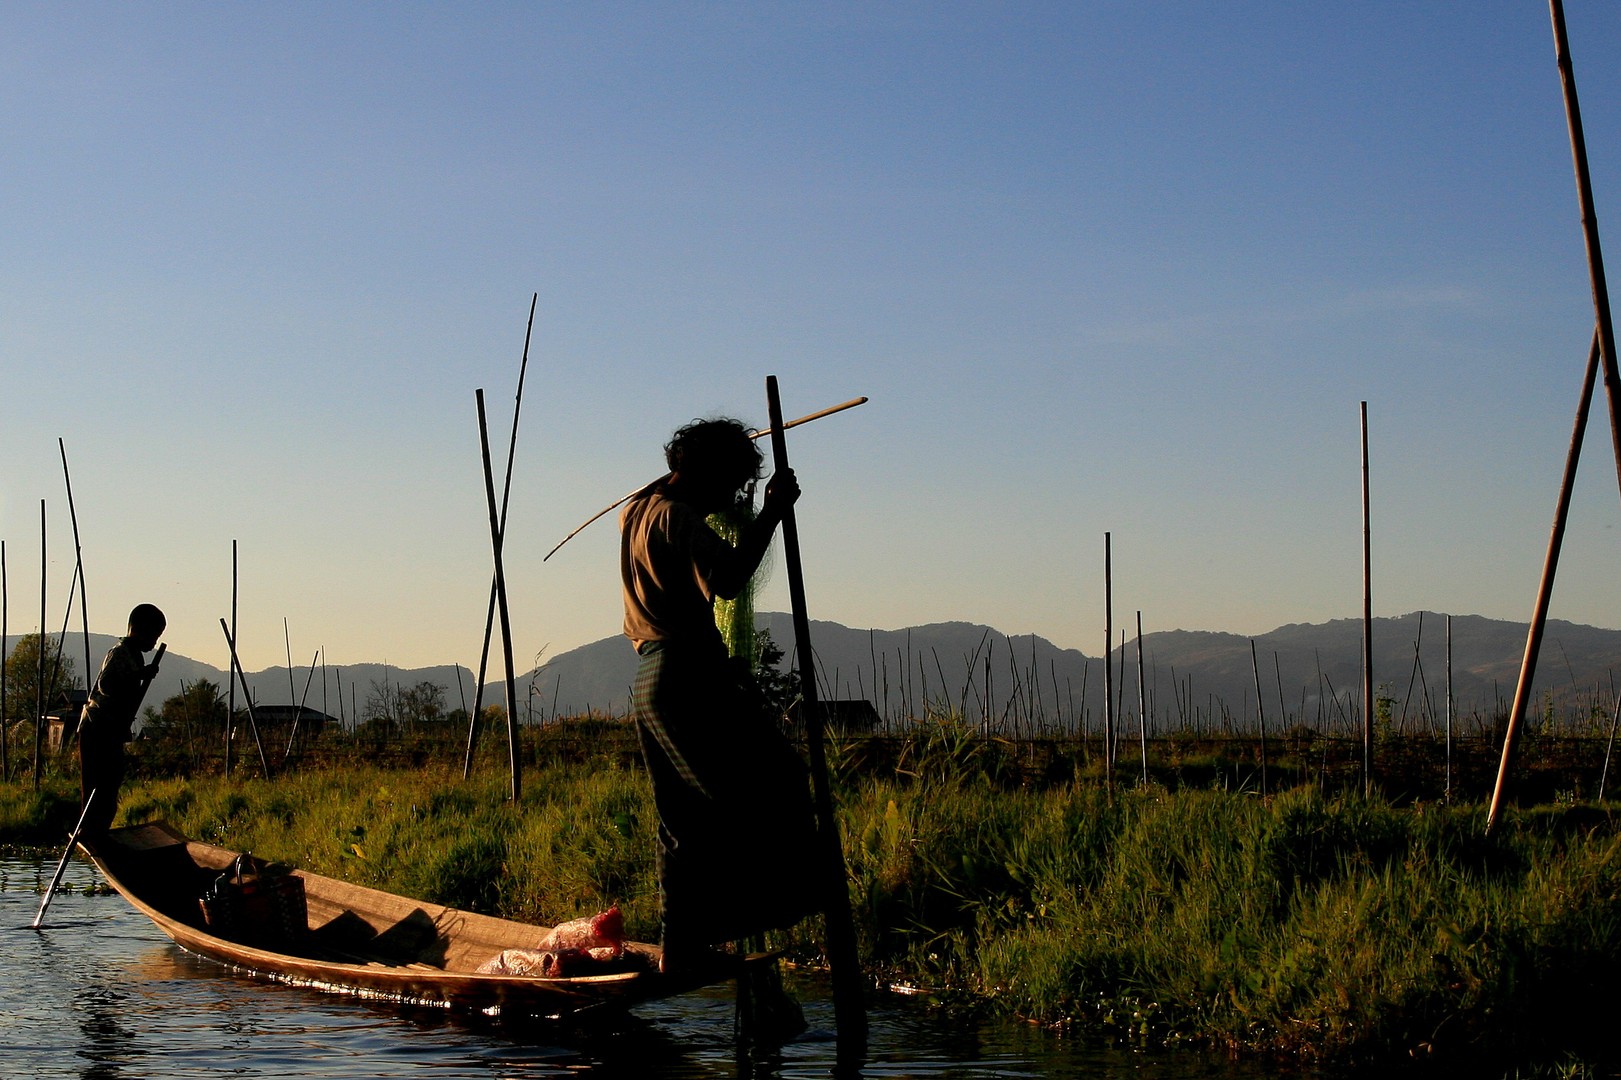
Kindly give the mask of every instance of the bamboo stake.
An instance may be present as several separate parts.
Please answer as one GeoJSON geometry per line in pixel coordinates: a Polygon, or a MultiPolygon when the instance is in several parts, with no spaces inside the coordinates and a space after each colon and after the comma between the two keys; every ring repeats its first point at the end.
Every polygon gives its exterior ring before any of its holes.
{"type": "MultiPolygon", "coordinates": [[[[289,705],[296,708],[295,702],[296,692],[290,646],[290,633],[287,619],[284,615],[284,645],[286,654],[288,681],[289,679],[289,705]]],[[[288,764],[287,757],[291,754],[292,744],[290,737],[287,754],[284,754],[283,766],[284,770],[288,764]]],[[[297,713],[295,712],[291,726],[292,732],[296,733],[297,719],[297,713]]]]}
{"type": "Polygon", "coordinates": [[[516,710],[516,692],[511,630],[502,558],[503,532],[498,514],[489,449],[486,414],[482,389],[478,389],[476,396],[483,469],[490,524],[495,577],[506,675],[507,732],[509,741],[510,799],[517,806],[521,793],[521,769],[516,710]]]}
{"type": "Polygon", "coordinates": [[[1113,795],[1114,733],[1115,724],[1112,651],[1113,646],[1112,601],[1112,567],[1111,534],[1105,531],[1105,563],[1104,567],[1105,587],[1105,629],[1106,647],[1103,656],[1104,684],[1104,707],[1103,762],[1106,790],[1111,800],[1113,795]]]}
{"type": "Polygon", "coordinates": [[[46,619],[46,595],[48,580],[46,509],[46,502],[42,499],[40,503],[41,577],[40,615],[37,666],[36,699],[34,718],[33,787],[36,792],[40,788],[42,765],[42,743],[43,729],[46,641],[47,626],[46,619]]]}
{"type": "MultiPolygon", "coordinates": [[[[544,556],[542,562],[546,561],[562,547],[582,531],[626,502],[646,492],[669,479],[670,474],[666,473],[657,479],[641,486],[621,497],[613,503],[599,511],[567,535],[544,556]]],[[[818,411],[780,425],[780,430],[785,431],[809,422],[864,404],[869,398],[862,396],[818,411]]],[[[775,435],[779,429],[774,421],[773,427],[750,433],[750,438],[757,439],[775,435]]]]}
{"type": "Polygon", "coordinates": [[[283,765],[286,768],[293,752],[300,721],[312,682],[317,662],[321,654],[319,648],[312,656],[312,660],[303,693],[298,700],[292,722],[287,748],[284,754],[283,765]]]}
{"type": "Polygon", "coordinates": [[[261,761],[264,778],[269,779],[272,774],[257,725],[254,704],[241,667],[237,651],[235,636],[223,617],[220,622],[228,647],[232,672],[241,684],[251,732],[261,761]]]}
{"type": "Polygon", "coordinates": [[[1583,232],[1588,259],[1597,333],[1603,358],[1605,383],[1618,481],[1621,484],[1621,374],[1618,370],[1615,337],[1587,154],[1563,9],[1562,0],[1550,0],[1550,13],[1569,131],[1583,232]]]}
{"type": "Polygon", "coordinates": [[[1444,793],[1446,801],[1450,802],[1452,774],[1452,744],[1454,701],[1452,658],[1452,616],[1448,614],[1446,624],[1446,675],[1447,687],[1445,736],[1446,734],[1445,784],[1444,793]]]}
{"type": "MultiPolygon", "coordinates": [[[[228,677],[228,713],[226,719],[224,773],[227,780],[230,776],[232,767],[232,742],[235,718],[236,679],[228,677]]],[[[232,540],[231,607],[230,623],[227,629],[227,640],[235,641],[237,622],[238,590],[238,548],[237,539],[232,540]]]]}
{"type": "Polygon", "coordinates": [[[1585,372],[1552,525],[1543,569],[1528,631],[1518,683],[1506,726],[1498,773],[1488,814],[1486,832],[1491,833],[1500,812],[1519,731],[1530,697],[1530,690],[1538,659],[1565,529],[1593,393],[1601,360],[1601,336],[1595,331],[1585,372]]]}
{"type": "Polygon", "coordinates": [[[1267,759],[1266,726],[1264,711],[1264,703],[1258,668],[1258,660],[1255,642],[1252,637],[1250,641],[1252,657],[1252,672],[1257,695],[1257,702],[1261,767],[1261,795],[1264,800],[1268,790],[1267,779],[1267,759]]]}
{"type": "Polygon", "coordinates": [[[1621,722],[1621,694],[1618,694],[1615,706],[1612,712],[1612,721],[1609,732],[1597,795],[1597,800],[1601,806],[1604,800],[1604,794],[1618,722],[1621,722]]]}
{"type": "Polygon", "coordinates": [[[88,690],[91,669],[90,642],[88,627],[87,598],[84,578],[82,549],[71,485],[71,478],[65,451],[65,442],[59,436],[59,448],[63,464],[66,493],[74,538],[76,565],[76,574],[78,582],[85,663],[85,675],[88,690]]]}
{"type": "MultiPolygon", "coordinates": [[[[518,428],[535,310],[538,302],[538,291],[532,297],[515,397],[514,412],[499,517],[499,530],[504,537],[518,428]]],[[[486,676],[489,648],[497,606],[497,583],[493,574],[480,659],[479,679],[475,687],[475,708],[469,719],[468,739],[464,760],[464,780],[469,779],[476,744],[478,713],[482,705],[482,688],[486,676]]]]}
{"type": "MultiPolygon", "coordinates": [[[[853,1065],[865,1054],[868,1029],[862,993],[862,979],[846,880],[847,872],[830,790],[823,741],[823,723],[814,676],[814,656],[809,636],[809,625],[795,514],[791,504],[783,513],[781,528],[791,601],[801,685],[801,715],[804,721],[827,892],[824,910],[838,1037],[838,1056],[842,1064],[853,1065]]],[[[789,466],[776,376],[767,376],[767,392],[775,473],[784,472],[789,466]]]]}
{"type": "Polygon", "coordinates": [[[1375,706],[1373,674],[1372,612],[1371,589],[1371,547],[1367,402],[1362,401],[1360,407],[1362,498],[1363,580],[1364,584],[1362,652],[1363,710],[1363,793],[1365,797],[1371,794],[1373,782],[1373,764],[1372,757],[1375,706]]]}
{"type": "Polygon", "coordinates": [[[1146,687],[1144,675],[1143,638],[1141,614],[1140,609],[1136,614],[1137,642],[1137,674],[1139,694],[1139,725],[1142,766],[1142,782],[1145,787],[1148,781],[1147,737],[1146,735],[1147,709],[1146,687]]]}
{"type": "Polygon", "coordinates": [[[9,781],[9,717],[7,713],[7,645],[9,641],[8,625],[9,621],[9,596],[6,570],[5,541],[0,539],[0,781],[9,781]]]}
{"type": "MultiPolygon", "coordinates": [[[[1596,321],[1594,350],[1602,359],[1618,484],[1621,483],[1621,372],[1618,372],[1614,331],[1580,109],[1561,0],[1550,0],[1550,15],[1568,127],[1596,321]]],[[[1524,711],[1522,693],[1529,695],[1529,682],[1537,661],[1533,649],[1540,649],[1542,625],[1546,617],[1543,590],[1550,594],[1558,557],[1550,542],[1550,559],[1545,564],[1543,584],[1538,596],[1538,613],[1534,615],[1521,674],[1522,686],[1517,689],[1514,709],[1510,712],[1498,774],[1485,831],[1490,832],[1499,816],[1524,711]]],[[[1564,521],[1556,519],[1555,528],[1562,534],[1564,521]]],[[[1561,504],[1568,503],[1568,496],[1562,492],[1561,504]]],[[[1566,467],[1574,469],[1574,457],[1566,467]]]]}

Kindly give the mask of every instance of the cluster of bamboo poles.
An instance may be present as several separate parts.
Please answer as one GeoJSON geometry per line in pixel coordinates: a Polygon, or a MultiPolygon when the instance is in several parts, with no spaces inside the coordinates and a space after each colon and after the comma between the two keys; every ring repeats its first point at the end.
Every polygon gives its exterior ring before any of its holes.
{"type": "MultiPolygon", "coordinates": [[[[50,649],[47,618],[49,558],[47,500],[40,500],[40,609],[33,717],[32,775],[34,788],[38,790],[44,766],[45,717],[63,685],[66,668],[63,662],[66,638],[77,597],[83,631],[85,674],[86,681],[92,678],[87,608],[85,601],[83,554],[64,439],[58,439],[75,551],[75,565],[70,584],[61,632],[57,637],[55,650],[50,649]]],[[[9,727],[12,717],[5,714],[4,703],[9,699],[4,645],[9,644],[9,584],[7,575],[5,542],[0,539],[0,778],[10,780],[12,769],[9,752],[9,727]]]]}

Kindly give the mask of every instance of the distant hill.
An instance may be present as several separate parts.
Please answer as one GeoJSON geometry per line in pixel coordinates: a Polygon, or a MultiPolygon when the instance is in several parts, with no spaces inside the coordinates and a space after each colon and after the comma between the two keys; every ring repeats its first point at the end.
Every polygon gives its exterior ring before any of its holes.
{"type": "MultiPolygon", "coordinates": [[[[1103,661],[1033,635],[1009,635],[980,623],[944,622],[893,630],[865,630],[813,619],[810,627],[822,697],[866,699],[886,717],[920,713],[924,702],[957,710],[971,719],[1008,716],[1052,725],[1082,716],[1095,728],[1103,709],[1103,661]]],[[[1256,714],[1256,666],[1268,724],[1342,722],[1360,709],[1361,621],[1348,619],[1319,624],[1290,624],[1255,637],[1253,666],[1250,637],[1220,632],[1173,630],[1144,635],[1143,663],[1148,711],[1158,722],[1249,725],[1256,714]]],[[[473,700],[473,674],[452,664],[406,670],[383,664],[357,664],[314,671],[273,667],[246,675],[256,701],[279,704],[298,700],[353,723],[378,688],[410,687],[425,681],[444,688],[448,710],[473,700]]],[[[617,635],[562,653],[518,678],[519,707],[534,721],[595,711],[621,714],[627,710],[637,660],[628,642],[617,635]]],[[[1446,707],[1447,617],[1418,612],[1374,621],[1375,679],[1397,716],[1440,715],[1446,707]]],[[[1467,723],[1487,720],[1512,698],[1524,647],[1525,625],[1471,615],[1452,618],[1452,679],[1457,715],[1467,723]]],[[[1621,664],[1621,632],[1551,620],[1544,640],[1534,692],[1540,705],[1548,694],[1563,708],[1571,701],[1607,712],[1616,699],[1612,671],[1621,664]]],[[[154,706],[200,678],[227,687],[223,670],[170,652],[147,701],[154,706]]],[[[1111,653],[1121,716],[1138,713],[1137,645],[1134,639],[1111,653]]],[[[793,662],[792,619],[784,613],[762,613],[758,620],[793,662]]],[[[91,634],[91,657],[96,668],[115,638],[91,634]]],[[[84,666],[82,641],[70,634],[66,650],[77,671],[84,666]]],[[[485,700],[500,703],[506,690],[493,674],[485,700]]]]}
{"type": "MultiPolygon", "coordinates": [[[[1095,725],[1103,707],[1103,661],[1035,635],[1008,635],[982,624],[945,622],[894,630],[865,630],[812,620],[810,631],[823,698],[865,698],[886,715],[920,712],[919,703],[946,704],[968,716],[1040,716],[1050,723],[1085,713],[1095,725]]],[[[1360,712],[1362,623],[1349,619],[1319,624],[1290,624],[1254,638],[1254,663],[1248,636],[1178,629],[1145,634],[1143,665],[1149,714],[1164,721],[1201,715],[1248,725],[1256,715],[1256,667],[1268,721],[1320,723],[1360,712]]],[[[1444,713],[1447,687],[1447,616],[1419,612],[1373,621],[1375,686],[1395,701],[1394,716],[1444,713]]],[[[1470,615],[1452,618],[1452,682],[1457,717],[1488,717],[1512,699],[1524,648],[1526,625],[1470,615]]],[[[524,677],[543,716],[567,715],[591,708],[618,713],[626,710],[637,661],[627,642],[616,636],[564,653],[524,677]]],[[[1568,700],[1614,704],[1611,671],[1621,664],[1621,632],[1554,620],[1547,625],[1534,692],[1568,700]]],[[[1121,715],[1137,715],[1137,645],[1134,639],[1111,653],[1121,715]]],[[[789,615],[763,612],[758,621],[792,659],[794,638],[789,615]]]]}

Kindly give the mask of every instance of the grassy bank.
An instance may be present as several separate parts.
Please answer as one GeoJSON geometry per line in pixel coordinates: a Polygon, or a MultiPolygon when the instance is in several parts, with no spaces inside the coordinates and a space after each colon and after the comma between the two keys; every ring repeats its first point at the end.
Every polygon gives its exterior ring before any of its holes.
{"type": "MultiPolygon", "coordinates": [[[[1570,1049],[1599,1059],[1617,1043],[1607,1019],[1621,1000],[1621,858],[1609,815],[1580,807],[1514,814],[1488,839],[1482,810],[1325,797],[1303,788],[1267,799],[1219,791],[1141,788],[1109,797],[1085,780],[1039,789],[1008,784],[963,759],[970,743],[933,743],[887,771],[847,770],[838,787],[862,955],[876,978],[923,987],[940,997],[1152,1045],[1189,1044],[1320,1060],[1482,1062],[1544,1059],[1570,1049]]],[[[645,780],[636,768],[612,761],[532,768],[517,812],[504,804],[505,783],[492,775],[465,784],[450,766],[388,771],[359,764],[228,784],[216,777],[135,780],[123,794],[121,822],[166,818],[189,834],[346,879],[458,906],[549,923],[621,903],[634,937],[657,937],[653,810],[645,780]]],[[[18,783],[0,787],[0,841],[58,841],[72,823],[75,793],[64,778],[38,797],[18,783]]],[[[814,926],[778,943],[814,958],[814,926]]]]}

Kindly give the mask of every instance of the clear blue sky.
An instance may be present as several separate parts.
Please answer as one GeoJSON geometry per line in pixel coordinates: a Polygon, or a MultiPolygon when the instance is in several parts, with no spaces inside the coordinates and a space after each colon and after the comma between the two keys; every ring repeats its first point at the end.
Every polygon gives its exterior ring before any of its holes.
{"type": "MultiPolygon", "coordinates": [[[[599,522],[543,566],[540,556],[587,515],[662,470],[659,446],[681,421],[718,412],[765,424],[764,376],[777,374],[790,417],[864,394],[871,403],[791,436],[811,616],[868,628],[965,618],[1098,653],[1103,646],[1103,533],[1113,533],[1116,622],[1252,633],[1361,611],[1358,402],[1370,411],[1376,615],[1432,610],[1524,620],[1530,614],[1593,318],[1548,14],[1535,0],[1467,3],[641,4],[8,4],[0,44],[0,513],[13,635],[39,624],[40,499],[49,512],[48,624],[59,629],[75,559],[57,439],[71,462],[94,631],[115,633],[135,601],[169,611],[171,649],[222,664],[233,539],[241,546],[241,643],[248,668],[282,663],[284,618],[298,665],[323,645],[331,662],[476,663],[491,567],[473,391],[486,388],[498,469],[505,456],[529,296],[540,295],[518,444],[506,555],[519,664],[618,632],[616,529],[599,522]]],[[[1596,410],[1553,615],[1621,627],[1621,511],[1604,412],[1596,410]]],[[[1572,0],[1568,16],[1602,226],[1621,215],[1621,6],[1572,0]]],[[[788,606],[781,566],[761,605],[788,606]]]]}

